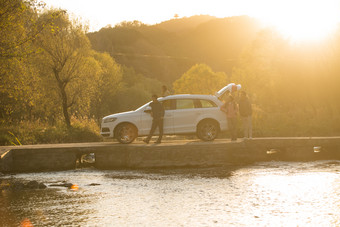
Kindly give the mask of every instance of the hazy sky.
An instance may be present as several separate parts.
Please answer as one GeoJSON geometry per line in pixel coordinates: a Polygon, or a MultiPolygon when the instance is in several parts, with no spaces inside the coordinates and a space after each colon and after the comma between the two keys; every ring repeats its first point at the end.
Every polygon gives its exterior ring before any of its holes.
{"type": "Polygon", "coordinates": [[[155,24],[173,18],[176,13],[181,17],[204,14],[221,17],[249,14],[252,12],[251,8],[254,8],[254,1],[244,0],[211,0],[207,1],[197,0],[95,0],[44,0],[48,6],[60,7],[68,10],[68,11],[80,16],[84,19],[89,21],[93,29],[99,29],[109,24],[114,25],[123,21],[129,21],[138,20],[148,24],[155,24]]]}
{"type": "Polygon", "coordinates": [[[91,32],[99,29],[109,24],[113,26],[123,21],[129,21],[138,20],[147,24],[153,24],[174,18],[175,13],[182,17],[188,17],[194,15],[205,14],[222,18],[225,17],[241,15],[247,15],[261,19],[265,23],[275,25],[285,33],[291,33],[295,34],[306,29],[305,36],[309,36],[313,33],[322,33],[334,28],[337,23],[340,22],[340,0],[43,0],[50,7],[62,8],[89,23],[91,32]]]}

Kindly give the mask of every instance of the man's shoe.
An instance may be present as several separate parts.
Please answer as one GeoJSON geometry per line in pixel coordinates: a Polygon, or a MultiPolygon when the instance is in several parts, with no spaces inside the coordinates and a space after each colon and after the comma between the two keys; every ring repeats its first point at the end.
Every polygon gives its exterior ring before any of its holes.
{"type": "Polygon", "coordinates": [[[143,139],[143,142],[147,144],[150,142],[146,139],[143,139]]]}
{"type": "Polygon", "coordinates": [[[160,144],[162,142],[160,141],[156,141],[155,144],[160,144]]]}

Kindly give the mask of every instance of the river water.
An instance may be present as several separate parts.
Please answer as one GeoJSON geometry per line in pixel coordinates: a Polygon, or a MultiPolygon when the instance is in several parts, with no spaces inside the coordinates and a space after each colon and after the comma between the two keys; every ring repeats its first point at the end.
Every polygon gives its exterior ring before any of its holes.
{"type": "Polygon", "coordinates": [[[30,226],[26,223],[36,226],[340,226],[340,161],[333,161],[302,162],[267,162],[238,166],[229,166],[205,168],[170,169],[118,170],[103,171],[89,168],[70,171],[6,175],[0,176],[0,181],[10,184],[16,181],[29,181],[34,180],[45,183],[48,187],[42,190],[2,190],[0,196],[0,226],[30,226]],[[68,182],[79,186],[72,189],[50,185],[68,182]]]}

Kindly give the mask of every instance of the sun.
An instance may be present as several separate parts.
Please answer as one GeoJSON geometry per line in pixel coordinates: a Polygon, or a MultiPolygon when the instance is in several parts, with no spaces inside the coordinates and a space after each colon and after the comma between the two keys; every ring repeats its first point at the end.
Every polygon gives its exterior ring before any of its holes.
{"type": "Polygon", "coordinates": [[[259,9],[257,17],[268,26],[273,26],[284,36],[295,42],[316,42],[325,38],[337,29],[340,21],[340,1],[332,0],[296,0],[292,1],[286,0],[288,1],[272,1],[271,5],[268,5],[266,9],[259,9]]]}

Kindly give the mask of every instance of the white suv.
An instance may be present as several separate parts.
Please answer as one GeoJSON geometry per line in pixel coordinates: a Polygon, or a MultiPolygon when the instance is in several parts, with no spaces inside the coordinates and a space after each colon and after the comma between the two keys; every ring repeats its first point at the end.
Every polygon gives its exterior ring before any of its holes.
{"type": "MultiPolygon", "coordinates": [[[[232,91],[241,89],[241,85],[236,85],[232,83],[223,88],[214,95],[192,95],[188,94],[178,95],[174,95],[158,98],[158,99],[163,105],[165,112],[163,127],[164,135],[195,134],[201,139],[205,141],[209,141],[213,140],[217,137],[219,132],[227,129],[226,115],[220,110],[220,106],[224,103],[218,99],[228,90],[232,91]]],[[[121,143],[127,144],[133,142],[137,136],[148,136],[152,123],[152,118],[150,114],[149,102],[133,111],[119,113],[107,116],[102,119],[101,130],[101,135],[104,137],[115,138],[121,143]]],[[[158,128],[154,134],[158,135],[158,128]]]]}

